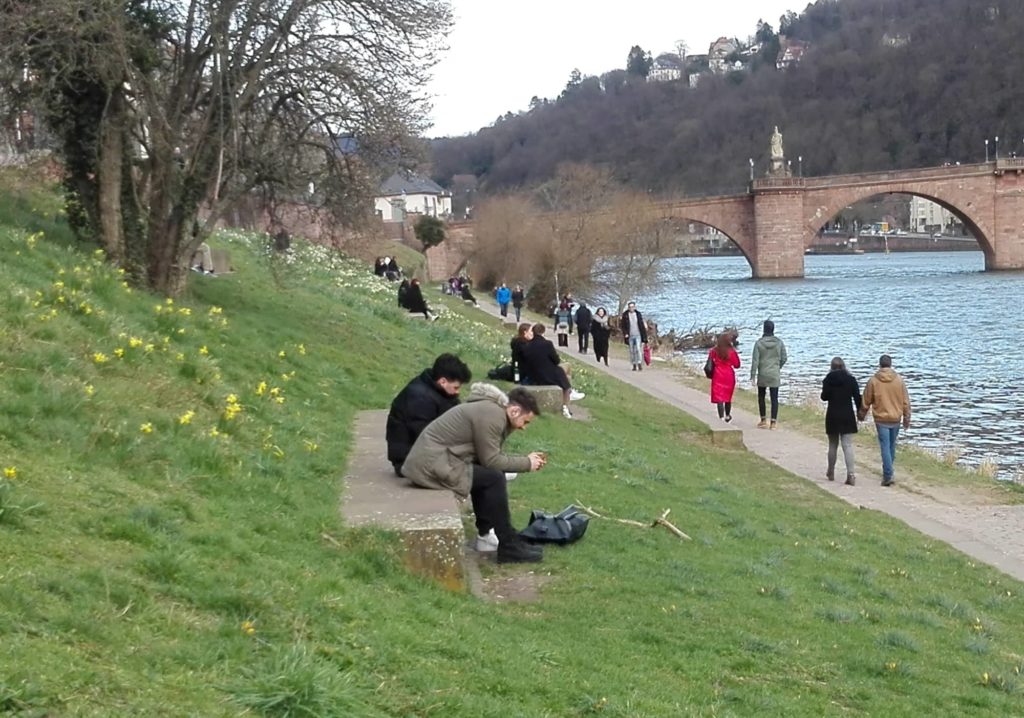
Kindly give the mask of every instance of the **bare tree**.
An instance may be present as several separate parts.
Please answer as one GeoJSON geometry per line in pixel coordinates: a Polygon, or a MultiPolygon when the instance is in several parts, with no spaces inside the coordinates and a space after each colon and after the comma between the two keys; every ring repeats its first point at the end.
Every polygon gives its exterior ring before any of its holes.
{"type": "Polygon", "coordinates": [[[489,199],[479,205],[474,226],[474,251],[471,258],[477,282],[483,287],[489,287],[501,281],[530,283],[538,270],[536,261],[546,242],[546,237],[537,231],[535,220],[537,213],[536,207],[524,196],[503,196],[489,199]]]}
{"type": "Polygon", "coordinates": [[[0,95],[18,98],[35,97],[60,141],[67,172],[65,187],[70,219],[81,236],[100,242],[109,257],[157,290],[175,294],[183,287],[190,256],[223,209],[238,199],[259,196],[279,223],[286,214],[273,211],[282,204],[315,201],[337,222],[353,222],[363,217],[378,165],[403,163],[416,155],[412,137],[422,130],[426,107],[420,90],[450,23],[450,10],[444,0],[1,0],[0,9],[0,95]]]}

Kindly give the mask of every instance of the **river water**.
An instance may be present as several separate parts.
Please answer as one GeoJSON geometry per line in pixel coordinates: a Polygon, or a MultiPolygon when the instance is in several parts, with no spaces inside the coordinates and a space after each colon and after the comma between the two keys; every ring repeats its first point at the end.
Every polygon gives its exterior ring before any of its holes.
{"type": "MultiPolygon", "coordinates": [[[[665,259],[663,285],[636,298],[645,316],[658,322],[659,330],[740,326],[741,381],[749,377],[749,356],[764,318],[774,319],[777,335],[786,342],[789,360],[783,371],[783,421],[786,402],[814,402],[832,356],[841,356],[862,385],[876,371],[879,354],[888,353],[908,385],[913,408],[913,426],[900,438],[940,454],[961,453],[960,463],[973,467],[984,461],[996,463],[1000,478],[1009,478],[1024,467],[1024,402],[1018,392],[1024,373],[1024,273],[985,273],[983,256],[980,252],[956,252],[807,256],[803,280],[752,280],[750,267],[742,257],[665,259]]],[[[694,366],[703,365],[705,353],[688,355],[694,366]]]]}

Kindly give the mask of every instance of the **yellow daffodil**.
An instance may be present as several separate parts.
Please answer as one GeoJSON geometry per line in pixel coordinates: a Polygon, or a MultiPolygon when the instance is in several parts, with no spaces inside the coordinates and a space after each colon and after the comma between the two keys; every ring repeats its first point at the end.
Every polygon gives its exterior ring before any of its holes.
{"type": "Polygon", "coordinates": [[[311,452],[316,452],[319,448],[318,444],[312,441],[308,440],[304,440],[304,444],[307,451],[313,453],[311,452]]]}
{"type": "Polygon", "coordinates": [[[93,359],[94,363],[99,364],[105,363],[109,361],[109,357],[105,354],[101,352],[97,352],[93,354],[93,359]]]}
{"type": "Polygon", "coordinates": [[[174,302],[172,298],[168,297],[167,299],[166,297],[165,303],[167,306],[171,306],[175,303],[174,302]]]}
{"type": "Polygon", "coordinates": [[[256,631],[255,622],[250,620],[245,620],[241,625],[241,631],[247,635],[254,635],[256,631]]]}
{"type": "Polygon", "coordinates": [[[145,434],[149,434],[153,433],[154,429],[152,423],[147,422],[140,425],[140,431],[145,434]]]}
{"type": "Polygon", "coordinates": [[[142,346],[144,342],[140,338],[134,337],[129,338],[129,346],[132,348],[136,348],[142,346]]]}
{"type": "Polygon", "coordinates": [[[256,386],[255,392],[257,396],[263,396],[267,389],[267,385],[266,381],[262,381],[256,386]]]}
{"type": "Polygon", "coordinates": [[[186,307],[181,307],[183,308],[179,308],[178,313],[184,316],[190,316],[191,314],[191,309],[186,307]]]}
{"type": "Polygon", "coordinates": [[[279,358],[284,358],[286,357],[286,353],[284,350],[280,350],[278,354],[279,358]]]}
{"type": "Polygon", "coordinates": [[[144,351],[147,353],[152,353],[155,349],[155,345],[151,343],[147,343],[144,347],[144,351]]]}
{"type": "Polygon", "coordinates": [[[212,306],[209,310],[208,314],[213,315],[218,315],[222,313],[222,308],[218,306],[212,306]]]}
{"type": "Polygon", "coordinates": [[[5,467],[3,471],[5,478],[14,480],[17,476],[18,471],[16,467],[13,466],[9,467],[5,467]]]}
{"type": "Polygon", "coordinates": [[[306,349],[304,345],[305,344],[299,344],[298,347],[298,352],[301,356],[306,354],[306,349]]]}
{"type": "Polygon", "coordinates": [[[93,385],[89,384],[84,387],[84,391],[87,396],[93,396],[95,392],[93,385]]]}
{"type": "Polygon", "coordinates": [[[200,347],[198,351],[200,355],[208,355],[209,351],[206,345],[204,345],[200,347]]]}
{"type": "Polygon", "coordinates": [[[177,361],[184,361],[185,357],[184,353],[180,352],[178,352],[175,357],[177,361]]]}
{"type": "Polygon", "coordinates": [[[114,349],[114,355],[118,357],[119,358],[123,358],[125,352],[124,348],[119,347],[114,349]]]}
{"type": "Polygon", "coordinates": [[[178,420],[180,425],[186,425],[190,424],[196,413],[192,410],[188,410],[184,414],[180,416],[178,420]]]}
{"type": "Polygon", "coordinates": [[[274,398],[274,400],[277,404],[284,404],[285,402],[285,397],[281,396],[274,398]]]}
{"type": "Polygon", "coordinates": [[[278,387],[272,387],[269,392],[270,396],[275,397],[279,396],[281,391],[282,390],[278,387]]]}
{"type": "Polygon", "coordinates": [[[155,313],[160,314],[163,310],[163,306],[161,305],[155,305],[154,308],[155,313]]]}
{"type": "Polygon", "coordinates": [[[214,426],[209,430],[208,435],[213,438],[217,438],[217,437],[221,436],[221,432],[214,426]]]}

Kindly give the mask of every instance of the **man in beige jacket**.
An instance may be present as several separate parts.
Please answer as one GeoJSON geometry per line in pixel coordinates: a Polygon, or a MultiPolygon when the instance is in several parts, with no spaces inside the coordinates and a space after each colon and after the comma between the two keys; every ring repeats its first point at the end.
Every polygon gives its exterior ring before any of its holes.
{"type": "Polygon", "coordinates": [[[882,486],[889,486],[893,484],[896,452],[896,445],[901,423],[904,429],[910,428],[911,408],[908,392],[902,377],[893,370],[891,357],[887,354],[880,357],[878,371],[868,382],[864,390],[862,407],[857,418],[863,421],[870,409],[872,413],[876,426],[881,453],[883,473],[882,486]]]}
{"type": "Polygon", "coordinates": [[[453,490],[460,498],[471,497],[478,534],[477,545],[488,537],[492,529],[497,539],[497,560],[501,563],[537,562],[542,559],[542,550],[524,543],[513,528],[509,509],[505,472],[538,471],[546,464],[546,457],[539,451],[523,456],[509,456],[502,452],[504,441],[513,431],[525,428],[540,412],[535,398],[525,389],[515,388],[507,395],[492,385],[479,383],[472,385],[467,402],[447,411],[430,423],[415,441],[400,472],[416,485],[426,488],[453,490]]]}

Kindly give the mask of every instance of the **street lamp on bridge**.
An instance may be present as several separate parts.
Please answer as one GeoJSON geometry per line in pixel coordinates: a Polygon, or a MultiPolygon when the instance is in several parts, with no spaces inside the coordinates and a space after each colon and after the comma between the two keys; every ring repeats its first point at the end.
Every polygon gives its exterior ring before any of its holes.
{"type": "Polygon", "coordinates": [[[802,155],[801,155],[799,156],[798,157],[798,174],[801,178],[802,176],[802,155]]]}
{"type": "Polygon", "coordinates": [[[994,139],[995,143],[995,158],[998,162],[998,149],[999,137],[997,136],[996,135],[994,139]]]}
{"type": "Polygon", "coordinates": [[[753,181],[754,179],[754,161],[752,158],[748,158],[749,165],[750,171],[750,180],[753,181]]]}
{"type": "Polygon", "coordinates": [[[989,161],[989,141],[987,138],[984,140],[985,148],[985,162],[988,163],[989,161]]]}

